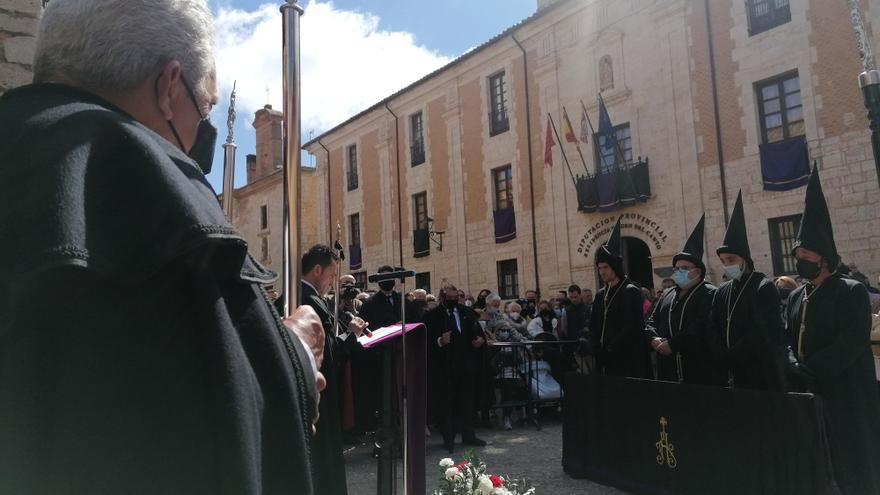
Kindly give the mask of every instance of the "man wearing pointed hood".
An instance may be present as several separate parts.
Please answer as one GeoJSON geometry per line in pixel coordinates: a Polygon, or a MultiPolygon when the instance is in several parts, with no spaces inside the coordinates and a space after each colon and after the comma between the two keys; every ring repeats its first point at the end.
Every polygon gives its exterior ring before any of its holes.
{"type": "Polygon", "coordinates": [[[799,391],[810,391],[822,397],[835,478],[843,494],[880,494],[880,402],[877,397],[872,354],[870,348],[871,314],[867,290],[862,284],[845,276],[838,270],[840,259],[835,246],[831,221],[819,178],[818,170],[814,167],[807,187],[804,213],[793,251],[799,275],[809,282],[791,292],[786,316],[788,335],[791,345],[788,373],[793,387],[799,391]]]}
{"type": "Polygon", "coordinates": [[[658,380],[700,384],[718,384],[717,373],[713,373],[709,352],[710,315],[716,287],[705,281],[706,266],[703,262],[703,244],[705,216],[702,216],[681,251],[673,257],[673,273],[672,278],[676,285],[663,293],[646,323],[645,334],[651,348],[656,354],[658,380]]]}
{"type": "Polygon", "coordinates": [[[640,289],[630,282],[623,269],[623,261],[620,250],[621,244],[620,219],[618,218],[609,238],[598,250],[596,258],[597,271],[604,286],[598,291],[594,300],[590,323],[591,333],[591,345],[596,361],[597,371],[605,375],[642,378],[650,378],[650,358],[642,337],[644,325],[642,309],[642,297],[640,289]]]}
{"type": "Polygon", "coordinates": [[[723,265],[724,271],[729,280],[721,284],[715,294],[712,307],[713,349],[717,362],[734,387],[767,390],[783,390],[783,370],[784,346],[780,296],[772,280],[762,273],[755,270],[748,243],[741,191],[739,192],[722,245],[715,250],[723,265]]]}

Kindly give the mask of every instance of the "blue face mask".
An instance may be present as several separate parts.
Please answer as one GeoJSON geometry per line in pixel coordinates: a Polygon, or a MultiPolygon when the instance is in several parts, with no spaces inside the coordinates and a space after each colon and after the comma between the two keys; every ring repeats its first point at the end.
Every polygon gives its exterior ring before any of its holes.
{"type": "Polygon", "coordinates": [[[742,275],[742,269],[740,265],[724,265],[723,269],[726,275],[731,279],[735,280],[739,280],[742,275]]]}
{"type": "Polygon", "coordinates": [[[672,279],[679,287],[683,288],[688,285],[692,281],[689,277],[689,270],[676,268],[672,274],[672,279]]]}

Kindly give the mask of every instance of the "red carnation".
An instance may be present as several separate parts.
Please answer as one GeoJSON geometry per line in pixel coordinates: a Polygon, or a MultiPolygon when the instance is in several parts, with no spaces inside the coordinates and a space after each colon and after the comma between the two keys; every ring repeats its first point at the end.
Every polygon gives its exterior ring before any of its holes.
{"type": "Polygon", "coordinates": [[[489,477],[492,483],[494,488],[497,488],[503,486],[503,478],[497,475],[490,475],[489,477]]]}

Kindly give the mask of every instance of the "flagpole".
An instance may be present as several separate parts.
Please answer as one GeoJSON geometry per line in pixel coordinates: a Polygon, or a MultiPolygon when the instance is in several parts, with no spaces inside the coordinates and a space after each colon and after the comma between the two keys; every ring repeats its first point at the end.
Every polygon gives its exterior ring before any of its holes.
{"type": "Polygon", "coordinates": [[[564,148],[561,144],[557,130],[554,122],[550,113],[548,111],[548,117],[557,140],[560,144],[560,150],[565,161],[568,170],[572,179],[574,185],[577,186],[577,182],[574,175],[571,170],[569,162],[565,153],[564,148]]]}
{"type": "MultiPolygon", "coordinates": [[[[587,178],[592,177],[588,169],[584,158],[576,138],[575,144],[583,166],[586,173],[587,178]]],[[[569,129],[571,129],[573,134],[573,128],[571,127],[571,123],[566,110],[563,105],[563,113],[568,125],[569,129]]]]}

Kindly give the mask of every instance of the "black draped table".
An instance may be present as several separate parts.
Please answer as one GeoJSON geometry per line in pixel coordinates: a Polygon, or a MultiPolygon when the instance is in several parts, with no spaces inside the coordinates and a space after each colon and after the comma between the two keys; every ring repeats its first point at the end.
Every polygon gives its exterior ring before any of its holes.
{"type": "Polygon", "coordinates": [[[800,494],[825,494],[831,492],[831,472],[820,404],[813,395],[732,389],[571,373],[565,379],[563,442],[563,468],[571,477],[584,478],[639,494],[800,494]]]}

